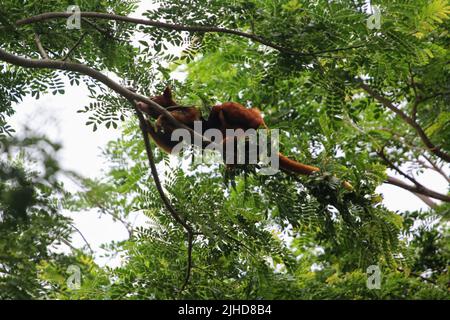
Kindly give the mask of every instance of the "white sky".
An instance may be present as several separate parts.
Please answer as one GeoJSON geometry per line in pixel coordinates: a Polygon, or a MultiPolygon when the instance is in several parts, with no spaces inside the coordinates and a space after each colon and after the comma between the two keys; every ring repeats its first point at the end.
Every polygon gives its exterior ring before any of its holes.
{"type": "MultiPolygon", "coordinates": [[[[54,141],[59,142],[63,145],[60,155],[61,166],[65,169],[73,170],[86,177],[100,177],[103,169],[107,168],[107,164],[101,156],[101,151],[108,141],[116,139],[120,136],[120,129],[106,129],[103,125],[95,132],[85,124],[89,115],[76,113],[76,111],[89,104],[88,92],[84,86],[76,87],[67,86],[65,95],[54,96],[50,94],[44,95],[38,100],[29,97],[15,107],[16,112],[14,116],[10,118],[9,122],[16,130],[19,135],[24,131],[24,125],[36,132],[44,134],[54,141]]],[[[79,213],[66,213],[74,219],[75,224],[82,232],[97,253],[97,261],[101,264],[115,265],[117,261],[112,262],[100,257],[101,253],[99,246],[110,241],[126,239],[128,235],[126,230],[119,222],[115,223],[109,216],[100,216],[94,211],[79,213]]],[[[383,185],[377,189],[384,197],[384,204],[391,210],[406,210],[427,209],[426,205],[411,193],[391,185],[383,185]]],[[[419,181],[432,189],[443,193],[447,192],[447,182],[435,172],[429,171],[419,177],[419,181]]],[[[145,224],[146,218],[139,214],[131,218],[134,223],[138,225],[145,224]]],[[[82,247],[84,243],[78,234],[74,234],[73,243],[76,247],[82,247]]],[[[139,16],[138,12],[132,16],[139,16]]],[[[140,12],[145,9],[141,7],[140,12]]]]}

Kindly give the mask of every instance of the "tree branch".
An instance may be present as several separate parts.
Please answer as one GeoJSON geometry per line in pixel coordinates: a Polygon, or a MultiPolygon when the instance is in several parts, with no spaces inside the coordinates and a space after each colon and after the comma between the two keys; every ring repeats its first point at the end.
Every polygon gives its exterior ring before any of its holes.
{"type": "Polygon", "coordinates": [[[155,163],[153,154],[148,135],[147,122],[144,117],[140,111],[136,110],[136,114],[139,120],[141,129],[143,135],[145,147],[152,175],[157,189],[160,194],[162,200],[167,209],[170,213],[176,222],[183,226],[187,231],[192,231],[191,227],[186,223],[185,219],[180,216],[175,209],[171,204],[170,201],[165,194],[160,181],[155,163]]]}
{"type": "Polygon", "coordinates": [[[410,181],[419,188],[424,188],[424,186],[417,181],[417,180],[405,173],[389,159],[387,157],[384,151],[384,147],[379,151],[377,151],[377,155],[391,168],[396,171],[410,181]]]}
{"type": "Polygon", "coordinates": [[[439,167],[433,160],[428,157],[424,155],[422,155],[431,165],[430,169],[434,170],[435,171],[445,178],[448,183],[450,183],[450,176],[445,173],[442,168],[443,167],[439,167]]]}
{"type": "Polygon", "coordinates": [[[80,37],[76,43],[74,45],[68,52],[62,60],[65,61],[69,58],[72,53],[81,43],[84,38],[87,34],[87,32],[84,32],[80,37]]]}
{"type": "Polygon", "coordinates": [[[193,234],[189,232],[187,233],[188,239],[188,260],[186,273],[184,282],[179,291],[179,294],[183,292],[189,282],[191,276],[192,268],[192,258],[193,238],[193,234]]]}
{"type": "Polygon", "coordinates": [[[412,192],[412,193],[427,205],[431,208],[434,209],[438,206],[437,205],[430,197],[420,194],[412,192]]]}
{"type": "Polygon", "coordinates": [[[71,224],[72,228],[79,234],[87,246],[91,253],[92,254],[94,254],[94,252],[92,248],[87,240],[81,231],[73,224],[71,224]]]}
{"type": "Polygon", "coordinates": [[[391,184],[414,193],[420,194],[436,199],[446,202],[450,202],[450,196],[439,193],[429,189],[425,187],[421,188],[419,188],[416,186],[410,185],[404,182],[397,178],[390,176],[389,175],[386,181],[385,180],[386,183],[391,184]]]}
{"type": "MultiPolygon", "coordinates": [[[[424,277],[419,274],[413,272],[409,272],[409,274],[415,277],[417,277],[426,282],[428,282],[432,284],[437,285],[437,284],[434,280],[426,278],[427,277],[424,277]]],[[[397,267],[397,270],[403,273],[406,273],[406,271],[399,267],[398,269],[397,267]]]]}
{"type": "Polygon", "coordinates": [[[437,205],[429,199],[428,199],[423,196],[435,198],[443,201],[450,202],[450,197],[436,192],[432,190],[427,188],[421,184],[415,179],[405,173],[391,161],[387,158],[383,149],[377,152],[378,156],[390,167],[409,180],[415,185],[411,186],[398,179],[393,177],[388,177],[387,183],[393,184],[397,186],[405,189],[413,193],[428,205],[433,208],[437,205]]]}
{"type": "Polygon", "coordinates": [[[190,132],[195,137],[204,143],[208,143],[217,148],[221,148],[217,143],[205,137],[200,133],[195,131],[191,128],[174,118],[172,114],[167,109],[162,107],[151,99],[136,93],[126,87],[121,85],[102,73],[85,65],[68,61],[54,60],[30,59],[14,55],[0,48],[0,60],[4,61],[11,64],[27,68],[50,69],[69,71],[80,73],[90,77],[102,83],[123,97],[130,101],[137,100],[145,103],[157,113],[164,116],[175,128],[182,128],[190,132]]]}
{"type": "Polygon", "coordinates": [[[49,59],[48,55],[41,43],[39,35],[36,32],[34,35],[34,40],[38,50],[40,54],[43,59],[49,59]]]}
{"type": "Polygon", "coordinates": [[[106,38],[108,38],[117,41],[128,41],[125,39],[123,39],[119,37],[114,36],[111,32],[102,28],[96,24],[92,22],[88,19],[86,18],[82,18],[81,20],[86,23],[94,29],[100,33],[106,38]]]}
{"type": "Polygon", "coordinates": [[[433,144],[433,143],[427,135],[421,126],[404,112],[400,109],[395,106],[391,101],[380,94],[367,85],[361,80],[359,80],[359,86],[365,91],[372,97],[386,107],[392,111],[415,130],[419,136],[419,137],[428,149],[431,152],[440,158],[446,161],[446,162],[450,162],[450,154],[447,153],[441,150],[441,148],[433,144]]]}
{"type": "Polygon", "coordinates": [[[418,106],[421,101],[421,99],[418,94],[417,86],[415,80],[414,74],[411,67],[411,65],[409,62],[408,66],[410,75],[411,85],[412,88],[414,93],[415,99],[412,109],[411,114],[411,119],[415,122],[416,122],[418,106]]]}
{"type": "MultiPolygon", "coordinates": [[[[170,30],[205,33],[214,32],[235,35],[252,40],[284,53],[299,56],[315,56],[325,53],[349,50],[365,47],[367,45],[358,45],[341,48],[337,48],[312,52],[300,52],[279,45],[274,43],[269,40],[257,35],[220,27],[210,26],[189,26],[177,24],[173,24],[151,20],[135,18],[113,14],[94,12],[81,12],[80,15],[84,18],[91,18],[109,20],[119,21],[156,27],[169,30],[170,30]]],[[[48,12],[16,21],[17,26],[25,25],[56,18],[67,18],[73,15],[71,12],[48,12]]]]}
{"type": "Polygon", "coordinates": [[[143,135],[144,140],[145,148],[151,171],[156,187],[164,204],[166,208],[169,212],[174,220],[184,228],[187,234],[188,242],[188,254],[186,276],[184,281],[179,291],[180,294],[185,288],[189,281],[192,268],[192,254],[193,238],[195,233],[191,226],[187,222],[175,209],[170,202],[163,189],[160,181],[155,162],[150,142],[148,135],[148,123],[145,119],[143,115],[137,108],[132,99],[130,102],[134,107],[135,111],[140,123],[140,127],[143,135]]]}
{"type": "MultiPolygon", "coordinates": [[[[13,55],[0,48],[0,60],[19,66],[30,68],[45,68],[77,72],[90,77],[104,84],[111,89],[124,97],[135,106],[134,100],[142,101],[147,104],[160,114],[165,116],[170,123],[179,128],[183,128],[199,136],[203,139],[205,138],[185,125],[179,122],[164,108],[155,102],[120,85],[100,72],[85,65],[76,63],[58,60],[43,60],[29,59],[13,55]]],[[[157,189],[164,204],[167,209],[176,222],[180,224],[186,231],[188,236],[188,255],[187,274],[183,288],[187,285],[186,279],[189,281],[192,265],[192,243],[195,233],[192,228],[177,212],[173,207],[165,194],[160,182],[155,163],[147,131],[147,123],[141,112],[134,107],[139,120],[144,139],[145,146],[150,166],[151,172],[155,182],[157,189]]]]}
{"type": "Polygon", "coordinates": [[[177,121],[172,115],[171,113],[150,99],[139,94],[135,93],[114,81],[102,73],[85,65],[66,61],[56,60],[41,60],[24,58],[11,54],[0,48],[0,60],[4,61],[11,64],[27,68],[31,68],[52,69],[76,72],[90,77],[102,83],[120,95],[129,100],[134,100],[141,101],[147,104],[158,113],[166,118],[173,125],[177,128],[183,128],[204,140],[201,141],[209,141],[201,135],[182,123],[177,121]]]}

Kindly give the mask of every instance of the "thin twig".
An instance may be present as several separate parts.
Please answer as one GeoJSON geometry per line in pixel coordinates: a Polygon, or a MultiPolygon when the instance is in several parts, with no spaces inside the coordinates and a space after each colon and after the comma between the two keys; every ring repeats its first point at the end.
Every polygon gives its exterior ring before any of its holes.
{"type": "Polygon", "coordinates": [[[423,188],[425,187],[421,184],[415,179],[404,172],[389,159],[388,158],[385,153],[384,150],[384,146],[381,150],[377,151],[377,155],[391,168],[398,172],[399,174],[403,176],[409,180],[419,188],[423,188]]]}
{"type": "MultiPolygon", "coordinates": [[[[45,50],[53,55],[53,57],[59,57],[59,55],[50,48],[46,46],[43,46],[45,50]]],[[[67,60],[70,61],[70,59],[67,60]]]]}
{"type": "Polygon", "coordinates": [[[413,150],[417,151],[421,153],[430,151],[425,147],[421,146],[414,145],[412,141],[413,141],[415,136],[411,135],[410,137],[406,136],[406,134],[402,135],[397,132],[393,129],[381,127],[379,128],[375,128],[374,130],[384,131],[390,133],[391,135],[390,139],[394,140],[399,143],[403,145],[403,147],[408,147],[412,150],[413,150]],[[410,138],[411,141],[408,141],[407,138],[410,138]]]}
{"type": "Polygon", "coordinates": [[[123,39],[115,36],[108,31],[100,27],[96,24],[92,22],[88,19],[84,18],[80,19],[102,34],[106,37],[117,41],[128,41],[125,39],[123,39]]]}
{"type": "Polygon", "coordinates": [[[411,83],[411,86],[414,92],[415,101],[414,102],[412,109],[411,115],[411,119],[415,122],[416,122],[417,113],[417,109],[419,104],[421,100],[418,94],[417,87],[417,86],[415,82],[414,74],[412,71],[411,64],[409,63],[408,65],[411,83]]]}
{"type": "Polygon", "coordinates": [[[87,34],[87,32],[84,32],[80,37],[76,43],[75,43],[62,60],[65,61],[69,58],[72,53],[81,43],[84,38],[87,34]]]}
{"type": "Polygon", "coordinates": [[[74,244],[69,243],[71,242],[65,239],[60,239],[62,243],[66,244],[69,247],[73,250],[75,250],[73,251],[80,250],[74,246],[72,245],[74,244]]]}
{"type": "Polygon", "coordinates": [[[87,240],[81,231],[73,224],[71,224],[72,228],[76,229],[75,230],[81,237],[87,246],[91,253],[92,254],[94,254],[94,252],[92,248],[87,240]]]}
{"type": "Polygon", "coordinates": [[[431,99],[441,96],[450,95],[450,91],[445,91],[447,92],[441,92],[435,93],[429,96],[423,97],[421,98],[421,102],[424,102],[431,99]]]}
{"type": "Polygon", "coordinates": [[[43,59],[49,59],[48,55],[46,51],[42,45],[39,35],[36,32],[34,35],[34,40],[38,50],[40,54],[43,59]]]}
{"type": "MultiPolygon", "coordinates": [[[[377,152],[378,156],[383,159],[386,164],[397,172],[405,177],[409,180],[414,183],[414,184],[418,190],[425,190],[426,188],[415,179],[405,173],[391,161],[389,160],[385,154],[383,148],[381,151],[377,152]]],[[[437,206],[428,196],[421,193],[415,192],[411,192],[415,195],[431,208],[435,208],[437,206]]]]}
{"type": "Polygon", "coordinates": [[[114,38],[107,30],[103,29],[94,23],[89,20],[90,19],[82,18],[82,21],[86,22],[86,23],[99,32],[111,38],[114,38]]]}
{"type": "Polygon", "coordinates": [[[448,183],[450,183],[450,176],[445,173],[442,168],[437,165],[435,161],[434,161],[430,158],[425,155],[421,155],[431,164],[432,168],[429,169],[432,169],[438,173],[445,178],[448,183]]]}
{"type": "Polygon", "coordinates": [[[185,220],[175,209],[170,202],[170,201],[165,194],[161,184],[155,163],[154,158],[147,131],[147,123],[140,111],[135,111],[139,119],[140,123],[141,130],[144,138],[145,147],[150,166],[151,172],[156,186],[165,206],[176,222],[183,226],[186,230],[192,231],[191,227],[187,224],[185,220]]]}
{"type": "Polygon", "coordinates": [[[185,278],[183,283],[179,291],[179,294],[182,293],[188,284],[191,276],[192,270],[192,257],[193,239],[193,235],[191,232],[187,232],[188,242],[188,249],[187,247],[188,253],[188,257],[187,268],[185,278]]]}
{"type": "MultiPolygon", "coordinates": [[[[437,285],[437,284],[434,280],[430,279],[427,278],[422,276],[419,274],[413,272],[409,272],[410,275],[417,277],[424,281],[431,283],[435,285],[437,285]]],[[[406,271],[401,268],[397,268],[397,270],[401,272],[406,273],[406,271]]]]}
{"type": "MultiPolygon", "coordinates": [[[[424,191],[418,193],[417,186],[411,186],[396,178],[392,177],[388,177],[387,183],[392,184],[409,191],[419,198],[431,208],[435,208],[436,204],[428,197],[432,197],[428,193],[433,191],[429,189],[424,193],[424,191]]],[[[382,149],[377,140],[373,138],[370,134],[367,133],[355,123],[354,123],[352,119],[347,115],[347,121],[351,126],[355,128],[360,132],[365,135],[371,140],[372,140],[375,145],[382,149]]],[[[378,128],[378,130],[386,131],[390,133],[394,136],[398,136],[398,134],[387,128],[378,128]]],[[[435,195],[442,196],[440,199],[445,196],[435,192],[434,194],[435,195]]],[[[418,149],[417,147],[411,146],[410,147],[418,149]]],[[[404,143],[400,139],[399,142],[404,143]]],[[[422,151],[424,150],[419,150],[422,151]]],[[[447,200],[442,200],[445,201],[447,200]]]]}

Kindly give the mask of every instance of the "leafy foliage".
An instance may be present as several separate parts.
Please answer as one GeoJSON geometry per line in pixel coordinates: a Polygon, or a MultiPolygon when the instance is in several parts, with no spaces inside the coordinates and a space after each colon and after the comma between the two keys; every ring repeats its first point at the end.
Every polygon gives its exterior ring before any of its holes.
{"type": "Polygon", "coordinates": [[[61,244],[70,244],[73,231],[70,219],[62,215],[58,203],[62,196],[62,191],[55,178],[59,169],[53,153],[59,149],[58,145],[53,144],[46,139],[38,137],[32,137],[22,140],[1,138],[0,145],[3,149],[0,160],[0,299],[38,299],[47,297],[52,291],[51,282],[41,276],[45,266],[51,264],[60,270],[61,278],[64,283],[67,278],[66,269],[68,265],[77,264],[82,253],[75,251],[70,254],[58,253],[61,244]],[[42,167],[40,173],[26,168],[33,163],[39,163],[42,167]],[[15,154],[16,160],[11,159],[15,154]]]}

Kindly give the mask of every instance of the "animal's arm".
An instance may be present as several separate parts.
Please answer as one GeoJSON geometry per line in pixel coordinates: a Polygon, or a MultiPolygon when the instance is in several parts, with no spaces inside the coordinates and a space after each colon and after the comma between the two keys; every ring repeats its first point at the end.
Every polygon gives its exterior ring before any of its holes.
{"type": "Polygon", "coordinates": [[[170,154],[171,153],[173,148],[177,142],[171,141],[171,134],[160,131],[157,131],[154,127],[150,122],[147,122],[147,131],[150,136],[152,139],[157,145],[160,148],[166,152],[170,154]]]}
{"type": "MultiPolygon", "coordinates": [[[[150,136],[160,148],[170,154],[174,146],[178,144],[177,140],[172,142],[171,138],[172,132],[177,128],[167,121],[166,117],[161,115],[148,105],[141,102],[136,102],[136,107],[148,117],[156,120],[156,129],[148,120],[147,131],[150,136]]],[[[193,128],[194,121],[201,120],[201,113],[196,107],[184,107],[178,106],[176,102],[173,99],[170,87],[167,87],[161,95],[151,97],[150,99],[168,110],[175,119],[184,124],[192,128],[193,128]]]]}
{"type": "MultiPolygon", "coordinates": [[[[171,139],[173,131],[177,128],[167,121],[164,116],[159,116],[156,122],[156,127],[154,127],[149,121],[147,127],[148,127],[147,131],[150,136],[161,149],[168,153],[171,153],[173,148],[180,142],[178,141],[172,141],[171,139]]],[[[201,113],[197,108],[193,107],[175,107],[177,108],[172,108],[170,112],[175,119],[184,124],[192,128],[194,127],[194,121],[198,121],[201,120],[201,113]]]]}

